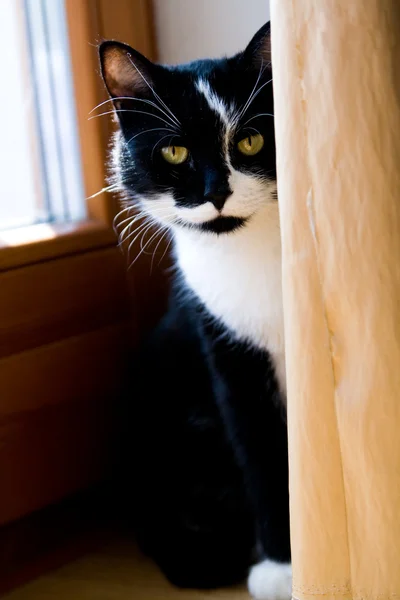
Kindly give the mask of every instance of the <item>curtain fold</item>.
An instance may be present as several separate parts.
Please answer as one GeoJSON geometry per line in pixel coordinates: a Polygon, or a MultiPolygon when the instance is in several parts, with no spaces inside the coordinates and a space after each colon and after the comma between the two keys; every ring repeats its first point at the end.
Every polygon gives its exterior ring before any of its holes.
{"type": "Polygon", "coordinates": [[[283,250],[283,276],[288,388],[288,408],[294,597],[303,600],[319,597],[363,600],[400,598],[400,2],[396,0],[271,0],[272,38],[278,178],[283,250]]]}

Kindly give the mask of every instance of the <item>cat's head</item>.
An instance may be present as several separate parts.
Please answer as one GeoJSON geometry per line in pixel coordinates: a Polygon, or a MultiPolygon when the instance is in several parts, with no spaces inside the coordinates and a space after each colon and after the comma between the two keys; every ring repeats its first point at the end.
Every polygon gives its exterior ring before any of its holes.
{"type": "Polygon", "coordinates": [[[198,61],[178,66],[164,66],[153,63],[128,46],[114,41],[103,42],[100,48],[102,74],[119,120],[120,128],[114,151],[114,170],[118,185],[128,200],[137,204],[158,222],[174,227],[193,228],[209,233],[226,235],[243,226],[269,203],[276,202],[276,177],[272,77],[270,57],[270,27],[268,23],[258,31],[245,50],[231,58],[198,61]]]}

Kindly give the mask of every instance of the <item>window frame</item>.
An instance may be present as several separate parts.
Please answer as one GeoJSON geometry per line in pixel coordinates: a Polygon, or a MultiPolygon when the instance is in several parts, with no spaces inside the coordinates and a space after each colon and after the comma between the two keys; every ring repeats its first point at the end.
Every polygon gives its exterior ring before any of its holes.
{"type": "Polygon", "coordinates": [[[105,185],[107,153],[112,127],[111,118],[88,119],[90,111],[107,97],[100,78],[96,44],[102,39],[113,38],[123,39],[143,52],[151,59],[155,56],[152,9],[150,0],[114,0],[112,8],[106,0],[65,0],[75,95],[79,142],[82,161],[87,218],[75,222],[36,224],[0,231],[0,272],[19,266],[102,247],[115,245],[116,239],[112,229],[112,222],[118,210],[118,200],[115,195],[106,192],[100,193],[105,185]]]}

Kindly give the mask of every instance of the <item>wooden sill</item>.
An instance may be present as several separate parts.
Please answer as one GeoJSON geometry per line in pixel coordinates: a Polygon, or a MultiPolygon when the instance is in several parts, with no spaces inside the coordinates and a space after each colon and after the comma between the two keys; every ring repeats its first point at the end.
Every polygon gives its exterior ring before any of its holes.
{"type": "Polygon", "coordinates": [[[101,222],[94,220],[86,220],[84,221],[59,224],[40,224],[8,230],[0,231],[0,271],[3,271],[56,258],[116,245],[116,238],[112,230],[101,222]]]}

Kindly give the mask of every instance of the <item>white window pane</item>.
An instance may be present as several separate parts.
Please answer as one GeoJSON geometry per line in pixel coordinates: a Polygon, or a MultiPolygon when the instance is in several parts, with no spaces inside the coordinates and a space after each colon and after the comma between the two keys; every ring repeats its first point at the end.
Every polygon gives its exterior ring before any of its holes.
{"type": "Polygon", "coordinates": [[[17,0],[0,0],[0,37],[7,59],[2,61],[0,104],[0,113],[2,117],[2,139],[0,147],[0,178],[1,182],[0,201],[0,228],[6,228],[35,222],[43,209],[41,205],[42,187],[38,171],[34,105],[27,60],[27,49],[22,25],[23,21],[22,3],[17,0]]]}
{"type": "Polygon", "coordinates": [[[5,134],[2,145],[0,167],[0,179],[7,182],[0,192],[0,229],[42,222],[62,222],[85,217],[85,207],[71,71],[64,0],[0,0],[0,36],[7,53],[6,70],[2,82],[7,84],[7,89],[0,94],[0,105],[3,115],[7,114],[5,134]]]}

